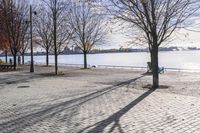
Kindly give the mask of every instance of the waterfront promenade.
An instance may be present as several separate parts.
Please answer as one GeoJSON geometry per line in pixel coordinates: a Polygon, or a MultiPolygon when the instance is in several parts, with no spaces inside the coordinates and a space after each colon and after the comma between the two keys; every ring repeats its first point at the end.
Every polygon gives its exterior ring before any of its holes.
{"type": "Polygon", "coordinates": [[[28,72],[28,68],[21,68],[21,71],[4,73],[0,73],[0,133],[103,133],[178,133],[200,133],[200,73],[192,73],[170,72],[160,75],[161,89],[153,90],[148,87],[151,82],[151,76],[142,71],[115,69],[100,69],[96,68],[85,70],[78,68],[69,68],[61,67],[62,74],[58,76],[54,76],[48,73],[54,71],[53,67],[46,68],[36,66],[36,73],[32,74],[28,72]]]}

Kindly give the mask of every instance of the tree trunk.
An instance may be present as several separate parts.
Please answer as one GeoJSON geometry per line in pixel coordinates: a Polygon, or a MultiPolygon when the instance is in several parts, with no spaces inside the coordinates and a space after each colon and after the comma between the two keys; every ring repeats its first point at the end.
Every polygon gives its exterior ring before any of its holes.
{"type": "Polygon", "coordinates": [[[13,56],[14,62],[13,60],[14,64],[14,70],[16,70],[17,60],[17,55],[16,52],[13,56]]]}
{"type": "Polygon", "coordinates": [[[87,69],[87,52],[86,51],[82,52],[84,53],[84,69],[87,69]]]}
{"type": "Polygon", "coordinates": [[[18,65],[21,65],[21,56],[19,56],[17,57],[18,63],[18,65]]]}
{"type": "Polygon", "coordinates": [[[57,53],[57,52],[55,52],[55,73],[57,76],[58,72],[58,63],[57,56],[58,58],[57,53]]]}
{"type": "Polygon", "coordinates": [[[159,73],[158,59],[158,47],[153,47],[151,51],[151,59],[152,57],[151,62],[152,60],[151,64],[152,62],[152,67],[153,81],[153,87],[152,85],[153,89],[155,89],[159,87],[159,75],[158,71],[159,73]]]}
{"type": "Polygon", "coordinates": [[[22,55],[22,63],[24,66],[25,61],[24,56],[24,52],[22,55]]]}
{"type": "Polygon", "coordinates": [[[7,58],[8,60],[7,49],[5,52],[5,59],[6,65],[8,62],[7,58]]]}
{"type": "Polygon", "coordinates": [[[47,49],[46,50],[46,66],[49,66],[49,53],[47,49]]]}

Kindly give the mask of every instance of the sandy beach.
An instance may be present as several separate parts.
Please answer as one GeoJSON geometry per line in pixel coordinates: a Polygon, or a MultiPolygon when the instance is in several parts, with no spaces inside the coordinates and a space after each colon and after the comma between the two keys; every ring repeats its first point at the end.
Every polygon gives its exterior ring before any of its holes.
{"type": "Polygon", "coordinates": [[[21,67],[19,71],[11,72],[0,72],[0,132],[5,133],[11,133],[15,132],[26,133],[47,133],[51,132],[66,133],[111,133],[150,133],[154,132],[161,133],[181,133],[185,132],[198,133],[200,132],[200,78],[200,73],[174,72],[166,72],[160,75],[160,79],[161,89],[153,90],[148,87],[151,83],[152,77],[144,71],[135,70],[113,69],[105,69],[93,68],[85,70],[84,69],[69,67],[59,67],[60,76],[53,76],[54,67],[35,66],[35,73],[29,73],[29,66],[25,67],[21,67]]]}

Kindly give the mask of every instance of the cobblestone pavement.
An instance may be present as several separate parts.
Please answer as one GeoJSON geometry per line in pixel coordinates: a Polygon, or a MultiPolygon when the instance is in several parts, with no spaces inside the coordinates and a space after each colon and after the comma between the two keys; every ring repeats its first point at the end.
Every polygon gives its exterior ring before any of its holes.
{"type": "Polygon", "coordinates": [[[83,133],[154,133],[200,133],[200,97],[196,96],[189,96],[181,94],[168,92],[160,90],[154,90],[142,88],[151,78],[150,76],[142,75],[141,72],[115,71],[109,70],[74,70],[69,72],[65,72],[65,76],[46,76],[38,74],[31,75],[31,74],[24,72],[6,73],[0,74],[0,133],[83,133]]]}

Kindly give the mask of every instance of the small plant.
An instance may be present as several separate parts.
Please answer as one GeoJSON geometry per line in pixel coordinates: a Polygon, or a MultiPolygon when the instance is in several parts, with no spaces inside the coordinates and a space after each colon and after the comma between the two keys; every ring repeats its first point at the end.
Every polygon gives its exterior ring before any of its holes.
{"type": "Polygon", "coordinates": [[[0,59],[0,64],[4,64],[5,62],[4,61],[0,59]]]}

